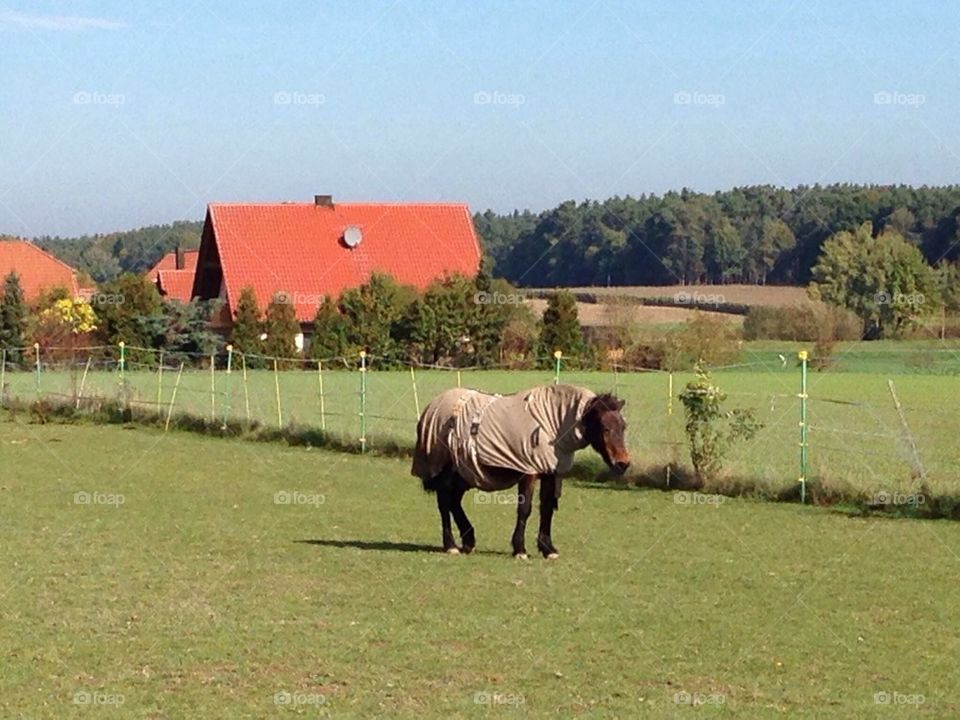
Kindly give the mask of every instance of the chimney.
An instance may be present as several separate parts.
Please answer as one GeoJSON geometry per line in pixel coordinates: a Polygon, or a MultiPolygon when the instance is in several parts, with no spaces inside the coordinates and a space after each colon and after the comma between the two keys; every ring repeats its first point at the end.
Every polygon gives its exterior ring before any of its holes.
{"type": "Polygon", "coordinates": [[[185,254],[184,249],[178,246],[176,249],[175,260],[175,270],[181,270],[185,269],[185,254]]]}
{"type": "Polygon", "coordinates": [[[319,194],[314,196],[314,202],[317,207],[333,207],[333,196],[328,194],[319,194]]]}

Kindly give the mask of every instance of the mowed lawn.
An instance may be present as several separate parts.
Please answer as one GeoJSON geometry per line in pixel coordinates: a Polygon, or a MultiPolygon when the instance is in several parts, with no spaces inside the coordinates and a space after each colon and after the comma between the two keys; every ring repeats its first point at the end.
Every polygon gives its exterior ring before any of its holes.
{"type": "Polygon", "coordinates": [[[408,475],[407,462],[136,428],[24,424],[7,420],[0,423],[0,717],[256,718],[304,715],[350,718],[593,717],[892,717],[906,711],[928,718],[960,715],[956,589],[960,580],[960,526],[952,522],[853,518],[823,509],[568,483],[554,527],[561,559],[515,561],[507,553],[514,512],[507,494],[498,502],[466,502],[480,537],[477,555],[453,557],[437,552],[439,529],[434,503],[408,475]]]}

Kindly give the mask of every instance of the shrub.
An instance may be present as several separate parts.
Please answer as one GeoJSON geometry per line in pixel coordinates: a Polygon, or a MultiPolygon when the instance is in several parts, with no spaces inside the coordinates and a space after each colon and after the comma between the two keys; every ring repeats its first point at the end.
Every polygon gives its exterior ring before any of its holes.
{"type": "Polygon", "coordinates": [[[723,365],[732,363],[739,357],[742,343],[736,330],[727,322],[722,319],[697,312],[694,316],[680,327],[667,333],[656,346],[656,351],[661,359],[662,367],[671,371],[689,369],[701,361],[708,365],[723,365]]]}
{"type": "Polygon", "coordinates": [[[851,311],[836,307],[818,304],[804,304],[786,307],[756,306],[750,309],[745,319],[743,328],[744,340],[759,340],[763,339],[814,342],[821,339],[835,341],[860,339],[861,322],[851,311]]]}

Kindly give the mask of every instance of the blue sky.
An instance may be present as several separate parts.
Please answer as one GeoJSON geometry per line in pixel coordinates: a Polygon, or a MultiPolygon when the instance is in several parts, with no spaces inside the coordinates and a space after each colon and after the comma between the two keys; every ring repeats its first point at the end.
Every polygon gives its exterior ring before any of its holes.
{"type": "Polygon", "coordinates": [[[324,191],[344,200],[466,201],[476,210],[544,209],[566,200],[689,188],[706,191],[753,183],[857,182],[939,184],[960,182],[960,105],[955,81],[960,75],[960,4],[896,2],[624,2],[612,0],[490,2],[390,0],[384,2],[132,1],[0,0],[0,232],[28,236],[108,231],[182,219],[199,219],[210,201],[306,200],[324,191]]]}

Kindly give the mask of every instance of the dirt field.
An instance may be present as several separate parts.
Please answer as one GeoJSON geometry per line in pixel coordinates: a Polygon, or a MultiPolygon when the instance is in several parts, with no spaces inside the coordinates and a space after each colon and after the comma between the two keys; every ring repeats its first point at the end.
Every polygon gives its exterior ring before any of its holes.
{"type": "Polygon", "coordinates": [[[569,288],[573,292],[588,292],[600,295],[614,295],[638,297],[676,297],[682,302],[684,297],[696,300],[701,296],[709,298],[700,302],[734,303],[752,305],[777,306],[788,306],[808,301],[806,288],[790,286],[764,286],[731,284],[727,285],[650,286],[569,288]]]}
{"type": "MultiPolygon", "coordinates": [[[[697,310],[675,307],[668,307],[595,303],[578,303],[579,318],[582,325],[592,327],[615,325],[628,321],[643,325],[670,325],[683,323],[694,315],[697,310]]],[[[742,325],[743,317],[726,313],[704,312],[706,314],[737,326],[742,325]]],[[[531,299],[525,303],[537,317],[541,316],[547,304],[547,300],[531,299]]]]}

